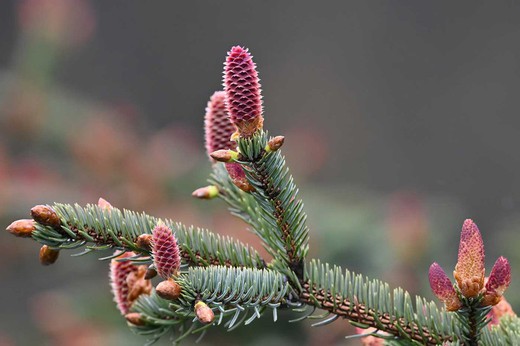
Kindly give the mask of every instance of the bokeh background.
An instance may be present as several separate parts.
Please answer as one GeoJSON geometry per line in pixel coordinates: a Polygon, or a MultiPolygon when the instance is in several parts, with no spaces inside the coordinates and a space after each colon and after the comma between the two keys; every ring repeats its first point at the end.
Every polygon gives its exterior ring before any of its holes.
{"type": "MultiPolygon", "coordinates": [[[[209,228],[259,246],[241,222],[228,215],[222,202],[192,200],[191,191],[204,184],[211,167],[204,152],[202,122],[208,95],[221,87],[221,69],[227,50],[236,43],[250,48],[259,69],[263,87],[266,129],[287,138],[283,149],[306,204],[311,230],[311,254],[432,298],[427,282],[427,268],[435,259],[449,272],[455,263],[460,228],[465,218],[474,218],[482,231],[486,247],[488,271],[499,254],[510,258],[513,268],[513,286],[506,296],[516,310],[520,309],[520,251],[520,155],[520,96],[520,3],[511,0],[487,2],[459,1],[175,1],[3,0],[0,5],[0,224],[7,226],[14,219],[25,218],[33,205],[54,202],[94,203],[101,195],[114,205],[209,228]]],[[[110,299],[106,264],[91,256],[71,259],[65,251],[53,267],[41,267],[38,262],[38,244],[0,232],[0,345],[142,345],[145,340],[131,334],[110,299]]],[[[345,345],[344,336],[354,332],[344,320],[322,328],[310,328],[310,322],[287,324],[290,314],[283,314],[277,324],[267,318],[230,334],[214,328],[201,344],[252,345],[345,345]]]]}

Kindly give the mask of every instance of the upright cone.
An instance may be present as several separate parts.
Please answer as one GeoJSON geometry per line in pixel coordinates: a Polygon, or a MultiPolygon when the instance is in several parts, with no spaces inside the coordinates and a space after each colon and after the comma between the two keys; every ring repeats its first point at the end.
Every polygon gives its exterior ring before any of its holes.
{"type": "Polygon", "coordinates": [[[261,89],[255,63],[253,62],[252,57],[247,49],[239,46],[234,46],[228,53],[225,64],[223,80],[226,94],[226,103],[231,122],[236,126],[239,134],[243,137],[250,137],[263,127],[263,111],[261,89]]]}

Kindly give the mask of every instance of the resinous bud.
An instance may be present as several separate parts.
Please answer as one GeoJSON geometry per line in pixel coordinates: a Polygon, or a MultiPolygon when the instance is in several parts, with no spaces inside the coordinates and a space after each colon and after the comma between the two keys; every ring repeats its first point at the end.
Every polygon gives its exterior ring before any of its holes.
{"type": "Polygon", "coordinates": [[[15,236],[20,237],[26,238],[31,236],[35,228],[34,220],[30,219],[23,219],[12,222],[6,229],[7,231],[15,236]]]}
{"type": "Polygon", "coordinates": [[[210,152],[211,159],[212,157],[215,161],[222,162],[231,162],[238,159],[238,152],[232,150],[220,149],[222,150],[217,150],[211,153],[210,152]]]}
{"type": "Polygon", "coordinates": [[[53,249],[46,245],[43,245],[40,250],[39,253],[39,259],[41,264],[44,265],[50,265],[54,263],[55,263],[59,256],[59,250],[57,250],[53,249]]]}
{"type": "Polygon", "coordinates": [[[45,226],[49,226],[54,228],[58,228],[62,225],[59,217],[55,211],[51,207],[47,205],[37,205],[31,209],[31,215],[35,221],[45,226]]]}
{"type": "Polygon", "coordinates": [[[277,136],[275,137],[270,139],[267,144],[265,149],[267,153],[268,152],[273,152],[278,150],[279,149],[280,149],[284,142],[284,136],[277,136]]]}
{"type": "Polygon", "coordinates": [[[156,288],[156,292],[161,298],[169,300],[175,300],[179,298],[181,294],[182,290],[181,286],[177,283],[174,279],[170,278],[159,283],[156,288]]]}
{"type": "Polygon", "coordinates": [[[137,326],[141,326],[144,325],[144,322],[140,313],[136,312],[130,312],[132,313],[128,313],[125,315],[125,319],[130,323],[137,326]]]}
{"type": "Polygon", "coordinates": [[[217,187],[213,185],[209,185],[209,186],[199,188],[194,191],[193,190],[192,196],[201,199],[211,199],[219,195],[219,191],[217,187]]]}
{"type": "Polygon", "coordinates": [[[195,305],[195,313],[197,318],[200,322],[204,324],[208,324],[213,322],[215,317],[213,311],[207,304],[202,301],[198,301],[195,305]]]}
{"type": "Polygon", "coordinates": [[[136,243],[137,247],[149,251],[151,250],[152,236],[151,234],[142,234],[138,236],[136,243]]]}

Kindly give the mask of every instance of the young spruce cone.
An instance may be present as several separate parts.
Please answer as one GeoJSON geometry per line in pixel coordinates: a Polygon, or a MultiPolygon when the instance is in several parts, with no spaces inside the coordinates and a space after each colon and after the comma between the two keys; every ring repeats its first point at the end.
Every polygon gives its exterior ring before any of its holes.
{"type": "Polygon", "coordinates": [[[155,267],[159,275],[164,279],[169,279],[170,277],[178,272],[181,263],[180,252],[177,242],[172,232],[172,230],[162,223],[160,223],[152,230],[152,248],[155,267]]]}
{"type": "Polygon", "coordinates": [[[261,92],[261,87],[255,65],[248,50],[239,46],[234,46],[228,53],[225,64],[224,75],[223,79],[226,95],[226,103],[231,122],[237,127],[240,136],[245,137],[250,137],[263,126],[263,112],[261,92]]]}
{"type": "MultiPolygon", "coordinates": [[[[206,109],[205,120],[205,137],[206,151],[208,155],[217,150],[224,149],[233,149],[237,146],[231,139],[231,137],[236,130],[235,126],[231,122],[226,108],[225,101],[226,95],[224,91],[216,91],[210,98],[206,109]]],[[[210,156],[211,161],[214,162],[216,161],[210,156]]]]}

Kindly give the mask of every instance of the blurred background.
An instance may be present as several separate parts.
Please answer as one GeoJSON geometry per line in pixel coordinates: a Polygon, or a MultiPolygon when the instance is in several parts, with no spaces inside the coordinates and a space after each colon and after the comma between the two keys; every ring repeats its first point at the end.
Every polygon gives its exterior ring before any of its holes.
{"type": "MultiPolygon", "coordinates": [[[[136,210],[229,234],[260,248],[259,244],[240,221],[228,215],[222,201],[194,201],[190,192],[203,185],[211,169],[204,150],[202,125],[205,106],[213,91],[221,88],[222,64],[229,47],[238,44],[251,48],[264,88],[265,126],[273,135],[285,134],[284,152],[305,202],[311,230],[311,255],[433,298],[427,283],[427,269],[436,260],[450,273],[456,262],[459,232],[464,219],[473,218],[480,227],[486,246],[488,272],[499,254],[511,259],[514,283],[506,296],[516,310],[520,309],[520,279],[520,155],[520,121],[517,114],[520,109],[520,3],[513,1],[476,2],[356,1],[245,1],[212,2],[48,0],[2,1],[0,8],[0,224],[7,226],[13,219],[26,218],[32,205],[56,202],[94,203],[102,196],[117,207],[136,210]]],[[[142,345],[145,340],[130,333],[112,301],[108,283],[108,263],[98,261],[94,255],[71,259],[65,250],[55,265],[43,268],[38,261],[38,244],[0,233],[0,345],[142,345]]],[[[258,322],[228,334],[215,327],[201,344],[252,345],[346,345],[345,336],[355,332],[342,320],[322,328],[310,328],[310,322],[287,324],[292,314],[285,314],[274,324],[267,315],[258,322]]]]}

